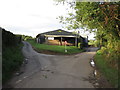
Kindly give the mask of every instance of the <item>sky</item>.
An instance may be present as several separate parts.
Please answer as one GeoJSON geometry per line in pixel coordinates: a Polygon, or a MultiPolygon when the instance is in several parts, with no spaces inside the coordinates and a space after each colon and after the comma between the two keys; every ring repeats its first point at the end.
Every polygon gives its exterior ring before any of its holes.
{"type": "MultiPolygon", "coordinates": [[[[60,22],[59,24],[59,19],[56,19],[57,17],[62,15],[65,16],[67,15],[68,9],[67,11],[68,6],[66,5],[61,5],[63,4],[56,5],[55,1],[51,0],[0,0],[0,26],[8,31],[10,31],[14,33],[15,34],[20,34],[29,35],[35,37],[37,34],[49,31],[60,29],[67,30],[67,29],[62,27],[65,25],[62,25],[60,22]]],[[[89,35],[89,33],[87,31],[86,33],[82,31],[81,30],[81,34],[88,35],[89,38],[89,39],[93,39],[94,35],[92,34],[89,35]]],[[[70,30],[73,31],[75,30],[70,30]]]]}

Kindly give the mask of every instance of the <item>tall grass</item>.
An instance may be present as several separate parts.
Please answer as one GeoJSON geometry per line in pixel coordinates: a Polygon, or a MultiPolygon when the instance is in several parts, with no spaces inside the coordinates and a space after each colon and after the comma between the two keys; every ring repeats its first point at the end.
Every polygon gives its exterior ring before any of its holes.
{"type": "Polygon", "coordinates": [[[66,46],[67,52],[65,52],[65,46],[51,45],[41,44],[37,43],[33,40],[27,40],[33,47],[40,51],[44,50],[49,51],[60,53],[65,54],[70,54],[79,53],[83,51],[83,50],[80,49],[75,46],[66,46]]]}
{"type": "Polygon", "coordinates": [[[22,52],[21,53],[21,49],[23,45],[24,44],[20,44],[20,45],[12,47],[8,47],[4,48],[4,50],[2,54],[3,55],[2,58],[2,78],[3,84],[10,79],[14,71],[18,69],[22,63],[23,61],[23,57],[24,59],[22,52]]]}
{"type": "Polygon", "coordinates": [[[101,52],[100,54],[99,50],[95,56],[95,60],[96,64],[99,69],[102,74],[103,72],[103,74],[111,84],[112,85],[117,88],[118,86],[118,70],[115,68],[110,66],[106,59],[105,58],[102,54],[101,52]]]}

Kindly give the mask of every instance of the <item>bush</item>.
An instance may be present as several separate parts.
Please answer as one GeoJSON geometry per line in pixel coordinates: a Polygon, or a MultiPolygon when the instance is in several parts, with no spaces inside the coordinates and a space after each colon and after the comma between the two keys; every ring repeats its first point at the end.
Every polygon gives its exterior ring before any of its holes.
{"type": "Polygon", "coordinates": [[[118,68],[118,64],[120,56],[120,52],[119,54],[118,50],[116,50],[113,48],[100,47],[102,48],[99,50],[98,50],[97,54],[100,54],[104,56],[106,61],[108,62],[110,66],[117,68],[118,68]]]}
{"type": "Polygon", "coordinates": [[[11,77],[13,72],[19,68],[23,61],[23,57],[24,58],[22,53],[21,50],[22,45],[20,45],[15,47],[11,47],[4,49],[4,50],[2,54],[3,58],[2,56],[2,67],[3,71],[2,69],[3,73],[2,71],[3,83],[4,83],[11,77]]]}
{"type": "Polygon", "coordinates": [[[107,79],[113,86],[117,88],[118,86],[118,70],[117,69],[110,66],[110,65],[103,54],[100,54],[98,50],[97,53],[95,56],[95,61],[96,65],[100,71],[107,79]]]}
{"type": "Polygon", "coordinates": [[[10,32],[5,30],[6,29],[2,29],[2,44],[4,49],[4,47],[15,46],[21,43],[21,37],[19,36],[17,36],[10,32]]]}
{"type": "Polygon", "coordinates": [[[23,61],[23,57],[24,58],[22,54],[21,49],[23,45],[21,42],[21,37],[19,36],[17,36],[10,32],[3,29],[2,30],[2,46],[3,44],[2,49],[2,80],[3,84],[11,77],[13,72],[19,68],[23,61]]]}

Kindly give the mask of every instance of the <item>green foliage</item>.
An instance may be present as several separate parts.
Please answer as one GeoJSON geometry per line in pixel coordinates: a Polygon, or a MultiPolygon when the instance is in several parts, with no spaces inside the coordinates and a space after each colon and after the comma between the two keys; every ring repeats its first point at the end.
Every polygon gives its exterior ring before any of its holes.
{"type": "MultiPolygon", "coordinates": [[[[111,64],[117,61],[117,60],[120,55],[119,51],[120,49],[119,47],[120,43],[120,36],[119,23],[120,19],[118,18],[119,14],[118,12],[120,9],[119,7],[120,3],[120,2],[101,2],[103,3],[97,2],[76,2],[76,3],[73,7],[75,13],[70,13],[68,17],[63,17],[63,16],[59,19],[61,19],[61,22],[68,23],[71,29],[77,29],[83,27],[87,28],[87,30],[91,32],[91,31],[96,33],[96,39],[95,46],[101,47],[105,47],[106,49],[107,50],[103,50],[102,54],[103,53],[105,54],[106,58],[111,58],[109,59],[111,63],[111,64]]],[[[94,44],[90,42],[89,44],[94,44]]]]}
{"type": "MultiPolygon", "coordinates": [[[[120,22],[119,16],[120,16],[119,12],[120,10],[120,1],[118,2],[76,2],[76,3],[73,7],[73,9],[75,12],[76,13],[68,14],[70,16],[66,17],[62,17],[61,22],[65,23],[67,26],[69,23],[68,29],[78,29],[82,27],[83,28],[87,28],[87,30],[91,32],[91,31],[96,33],[96,40],[95,45],[99,47],[102,47],[100,51],[98,51],[98,54],[102,54],[104,57],[108,65],[114,68],[118,69],[118,65],[120,56],[120,32],[119,28],[120,24],[119,22],[120,22]]],[[[109,71],[108,73],[110,74],[109,71]]],[[[99,61],[98,63],[100,63],[99,61]]],[[[107,68],[106,66],[105,68],[107,68]]]]}
{"type": "Polygon", "coordinates": [[[100,52],[106,54],[107,54],[106,50],[107,52],[107,48],[103,47],[101,47],[101,49],[97,52],[100,52]]]}
{"type": "Polygon", "coordinates": [[[11,77],[13,72],[19,68],[23,61],[23,57],[24,59],[22,52],[21,53],[21,48],[22,44],[21,46],[11,47],[5,49],[2,54],[2,70],[3,68],[2,72],[3,70],[2,75],[3,83],[5,83],[9,78],[10,80],[10,76],[11,77]]]}
{"type": "MultiPolygon", "coordinates": [[[[118,70],[117,69],[110,66],[109,65],[104,55],[100,53],[102,52],[100,51],[99,50],[95,56],[95,62],[97,66],[101,73],[102,71],[103,74],[107,79],[113,86],[114,87],[116,87],[117,89],[118,85],[118,70]]],[[[103,49],[105,49],[104,47],[103,49]]]]}
{"type": "Polygon", "coordinates": [[[21,51],[23,44],[21,42],[21,37],[19,36],[14,35],[14,34],[3,29],[2,30],[2,45],[3,43],[2,50],[2,80],[3,84],[8,80],[10,79],[14,71],[18,69],[22,63],[23,62],[23,58],[24,58],[22,54],[22,51],[21,51]]]}
{"type": "Polygon", "coordinates": [[[93,46],[97,46],[95,44],[95,40],[89,40],[88,45],[93,46]]]}
{"type": "Polygon", "coordinates": [[[33,40],[27,40],[31,45],[39,51],[43,51],[41,50],[46,51],[50,51],[59,53],[64,54],[70,54],[79,53],[83,51],[83,50],[80,49],[74,46],[66,46],[66,48],[68,52],[65,52],[65,46],[52,45],[40,44],[37,43],[33,40]]]}
{"type": "Polygon", "coordinates": [[[118,69],[118,64],[120,56],[120,52],[119,51],[114,49],[115,48],[109,48],[109,49],[105,47],[103,47],[97,52],[103,55],[105,57],[106,61],[110,66],[115,68],[118,69]]]}
{"type": "Polygon", "coordinates": [[[3,50],[5,47],[14,46],[15,46],[21,43],[21,36],[17,36],[10,32],[5,30],[6,29],[2,29],[2,42],[3,50]]]}
{"type": "Polygon", "coordinates": [[[81,48],[81,43],[78,43],[78,48],[81,48]]]}
{"type": "Polygon", "coordinates": [[[23,40],[33,39],[32,36],[25,35],[21,35],[23,40]]]}
{"type": "Polygon", "coordinates": [[[89,28],[90,31],[96,32],[96,38],[98,38],[98,40],[102,39],[101,42],[101,46],[104,38],[106,42],[106,39],[108,39],[108,37],[111,37],[111,39],[118,39],[120,35],[120,32],[118,28],[119,28],[118,22],[120,21],[118,18],[119,4],[119,2],[107,2],[109,3],[103,2],[104,3],[96,2],[76,2],[76,5],[73,7],[75,11],[75,14],[71,15],[70,13],[69,16],[70,17],[65,17],[61,16],[60,18],[62,20],[60,21],[66,24],[67,23],[69,23],[68,30],[70,25],[71,29],[76,29],[82,27],[89,28]],[[96,29],[97,29],[97,31],[93,30],[96,29]]]}

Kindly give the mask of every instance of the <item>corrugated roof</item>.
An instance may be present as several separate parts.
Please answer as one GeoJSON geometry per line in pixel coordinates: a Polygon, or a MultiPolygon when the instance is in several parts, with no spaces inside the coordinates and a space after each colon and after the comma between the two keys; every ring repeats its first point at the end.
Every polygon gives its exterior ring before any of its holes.
{"type": "Polygon", "coordinates": [[[43,33],[39,33],[45,35],[63,35],[70,36],[68,35],[75,36],[77,35],[72,33],[73,32],[68,32],[61,29],[56,30],[43,33]]]}

